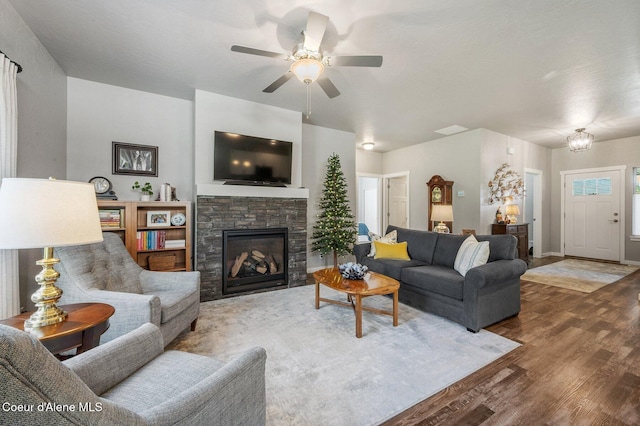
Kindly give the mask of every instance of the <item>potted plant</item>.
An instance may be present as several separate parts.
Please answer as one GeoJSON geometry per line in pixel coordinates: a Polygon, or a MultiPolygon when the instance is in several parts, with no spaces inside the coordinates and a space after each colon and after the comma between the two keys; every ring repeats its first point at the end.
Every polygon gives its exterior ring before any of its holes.
{"type": "Polygon", "coordinates": [[[144,185],[141,186],[139,182],[137,180],[132,186],[132,190],[141,192],[140,200],[143,201],[150,201],[153,194],[154,193],[151,185],[149,182],[145,182],[144,185]]]}

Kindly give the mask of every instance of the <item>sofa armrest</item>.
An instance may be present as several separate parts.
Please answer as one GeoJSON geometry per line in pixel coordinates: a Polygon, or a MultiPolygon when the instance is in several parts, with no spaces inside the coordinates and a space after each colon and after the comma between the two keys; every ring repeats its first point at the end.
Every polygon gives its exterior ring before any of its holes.
{"type": "Polygon", "coordinates": [[[265,374],[266,352],[263,348],[255,347],[247,350],[234,358],[210,376],[195,385],[163,403],[138,414],[151,424],[194,424],[204,420],[218,424],[261,425],[266,424],[266,407],[265,374]]]}
{"type": "Polygon", "coordinates": [[[371,243],[369,242],[360,242],[355,244],[354,245],[353,250],[353,254],[355,255],[357,263],[361,263],[370,252],[371,248],[371,243]]]}
{"type": "Polygon", "coordinates": [[[512,260],[500,260],[489,262],[484,265],[470,269],[465,276],[465,286],[469,284],[478,288],[484,288],[495,284],[499,284],[522,276],[527,271],[527,266],[525,262],[520,259],[514,259],[512,260]]]}
{"type": "Polygon", "coordinates": [[[110,319],[110,327],[106,334],[114,336],[119,336],[136,329],[145,323],[150,322],[159,326],[161,319],[161,302],[157,295],[119,292],[104,290],[92,289],[84,293],[86,301],[105,303],[115,307],[115,313],[110,319]]]}
{"type": "Polygon", "coordinates": [[[199,289],[200,285],[200,271],[182,272],[160,272],[143,270],[140,275],[140,283],[144,294],[156,292],[157,291],[179,288],[187,289],[191,292],[199,289]]]}
{"type": "Polygon", "coordinates": [[[95,394],[100,395],[119,383],[163,352],[163,336],[158,327],[150,323],[146,323],[136,329],[105,344],[66,360],[62,362],[80,377],[95,394]]]}

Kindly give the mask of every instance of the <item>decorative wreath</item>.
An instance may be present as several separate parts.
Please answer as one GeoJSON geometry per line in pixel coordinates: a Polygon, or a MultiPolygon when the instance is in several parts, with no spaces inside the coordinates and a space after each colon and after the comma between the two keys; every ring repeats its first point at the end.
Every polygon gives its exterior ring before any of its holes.
{"type": "Polygon", "coordinates": [[[525,193],[524,183],[521,177],[516,171],[509,169],[509,164],[505,163],[497,169],[493,178],[488,184],[490,192],[489,203],[492,204],[498,203],[505,204],[510,201],[516,200],[523,197],[525,193]]]}

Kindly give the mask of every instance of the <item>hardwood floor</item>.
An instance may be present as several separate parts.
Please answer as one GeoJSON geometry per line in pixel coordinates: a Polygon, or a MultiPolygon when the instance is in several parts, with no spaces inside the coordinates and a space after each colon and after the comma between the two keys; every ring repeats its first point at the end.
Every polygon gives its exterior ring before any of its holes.
{"type": "MultiPolygon", "coordinates": [[[[384,423],[390,425],[634,425],[640,424],[640,305],[638,299],[640,288],[640,270],[591,294],[522,281],[522,309],[519,315],[487,328],[487,330],[519,342],[522,346],[482,369],[384,423]]],[[[534,261],[535,266],[556,261],[560,258],[545,258],[534,261]]]]}

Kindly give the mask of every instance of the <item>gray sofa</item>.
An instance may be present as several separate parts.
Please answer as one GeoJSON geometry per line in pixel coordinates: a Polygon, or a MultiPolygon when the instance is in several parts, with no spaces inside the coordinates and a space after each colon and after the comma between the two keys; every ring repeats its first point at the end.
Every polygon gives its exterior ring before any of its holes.
{"type": "Polygon", "coordinates": [[[525,262],[517,258],[516,248],[517,240],[513,235],[483,235],[475,237],[479,241],[488,241],[490,249],[489,261],[484,265],[469,270],[465,276],[460,275],[454,268],[454,262],[459,248],[467,236],[437,233],[389,226],[386,233],[397,230],[397,242],[406,241],[410,260],[376,259],[369,257],[371,243],[363,243],[354,245],[354,253],[358,263],[368,266],[369,270],[392,277],[400,281],[399,300],[403,303],[454,321],[464,326],[470,331],[477,332],[482,328],[520,313],[520,276],[526,272],[527,266],[525,262]]]}

